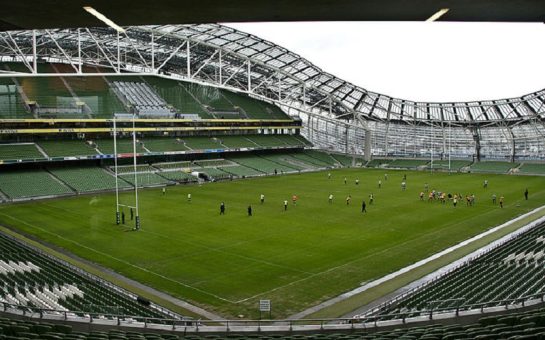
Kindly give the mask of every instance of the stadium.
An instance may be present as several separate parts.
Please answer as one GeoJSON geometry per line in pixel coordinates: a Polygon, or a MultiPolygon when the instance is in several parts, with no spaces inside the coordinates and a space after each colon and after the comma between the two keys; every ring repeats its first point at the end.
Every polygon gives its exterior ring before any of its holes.
{"type": "MultiPolygon", "coordinates": [[[[66,20],[44,15],[31,22],[12,24],[27,14],[20,8],[9,8],[14,18],[0,20],[0,340],[89,340],[262,339],[545,339],[545,89],[518,97],[468,102],[420,102],[379,94],[339,78],[284,47],[229,26],[210,22],[264,20],[352,20],[353,5],[320,14],[320,5],[272,10],[255,6],[234,15],[226,7],[223,16],[205,11],[175,21],[167,15],[149,14],[137,3],[131,16],[119,16],[115,8],[100,7],[122,27],[90,20],[90,10],[66,3],[66,20]]],[[[496,12],[478,15],[472,7],[451,8],[452,21],[543,21],[531,3],[516,9],[504,3],[496,12]]],[[[387,5],[365,9],[356,20],[422,20],[435,11],[425,6],[416,14],[394,0],[387,5]]]]}

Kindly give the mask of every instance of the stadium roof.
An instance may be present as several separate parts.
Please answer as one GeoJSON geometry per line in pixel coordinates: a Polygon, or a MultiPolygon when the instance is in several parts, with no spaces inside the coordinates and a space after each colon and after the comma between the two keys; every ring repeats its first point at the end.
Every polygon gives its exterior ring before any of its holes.
{"type": "Polygon", "coordinates": [[[173,24],[221,22],[282,21],[424,21],[443,7],[451,10],[440,19],[446,21],[536,22],[545,22],[545,2],[541,0],[416,0],[409,1],[401,0],[248,0],[186,0],[182,1],[172,0],[112,0],[52,0],[38,3],[34,0],[3,1],[0,16],[0,30],[85,27],[103,26],[101,22],[83,10],[82,6],[91,6],[120,25],[173,24]]]}
{"type": "MultiPolygon", "coordinates": [[[[172,75],[192,81],[230,88],[304,110],[335,118],[364,121],[397,121],[406,123],[480,125],[504,123],[513,124],[530,120],[545,121],[545,89],[517,98],[470,102],[425,103],[395,98],[367,90],[329,74],[293,52],[257,37],[226,26],[214,24],[172,25],[129,27],[120,35],[111,28],[94,28],[36,31],[36,58],[72,64],[74,73],[78,71],[78,57],[86,64],[105,66],[117,72],[128,71],[172,75]]],[[[0,32],[0,56],[26,61],[27,69],[32,73],[33,31],[0,32]]]]}

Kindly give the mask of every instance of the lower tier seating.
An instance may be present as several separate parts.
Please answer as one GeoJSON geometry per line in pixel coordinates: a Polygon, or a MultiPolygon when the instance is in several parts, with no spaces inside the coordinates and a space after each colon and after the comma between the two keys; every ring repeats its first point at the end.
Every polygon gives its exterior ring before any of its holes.
{"type": "Polygon", "coordinates": [[[418,315],[431,309],[451,309],[462,308],[466,309],[479,308],[485,303],[487,307],[505,304],[504,300],[510,300],[528,297],[545,292],[545,223],[524,233],[477,258],[470,261],[424,286],[395,304],[383,306],[380,314],[390,316],[397,313],[412,313],[418,315]]]}
{"type": "Polygon", "coordinates": [[[23,171],[1,173],[0,190],[11,199],[15,199],[40,196],[57,195],[73,193],[71,189],[52,177],[51,174],[44,170],[25,170],[23,171]]]}
{"type": "MultiPolygon", "coordinates": [[[[60,262],[55,259],[32,248],[11,237],[0,233],[0,283],[0,303],[46,309],[60,311],[72,311],[76,315],[83,316],[87,313],[101,313],[142,317],[165,318],[170,317],[174,314],[166,314],[151,306],[146,306],[139,303],[136,298],[113,286],[107,285],[103,282],[60,262]]],[[[0,335],[4,332],[5,326],[0,321],[0,335]]]]}

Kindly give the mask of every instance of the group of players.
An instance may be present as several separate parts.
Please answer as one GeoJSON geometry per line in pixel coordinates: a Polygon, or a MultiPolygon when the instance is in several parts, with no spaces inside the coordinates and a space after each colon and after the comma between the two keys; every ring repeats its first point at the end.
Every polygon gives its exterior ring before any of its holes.
{"type": "MultiPolygon", "coordinates": [[[[419,197],[420,201],[424,201],[427,194],[427,201],[430,202],[437,201],[443,204],[447,204],[447,201],[450,201],[455,208],[461,201],[466,201],[466,206],[470,207],[475,205],[476,199],[474,194],[463,195],[459,193],[453,194],[434,190],[436,189],[429,190],[429,183],[424,183],[424,190],[419,193],[419,197]]],[[[498,200],[496,194],[492,194],[492,202],[495,206],[499,202],[500,209],[504,207],[505,198],[502,194],[498,200]]],[[[401,190],[406,191],[407,175],[404,173],[401,184],[401,190]]],[[[226,211],[226,207],[225,202],[221,202],[219,211],[220,215],[225,215],[226,211]]],[[[363,200],[361,206],[361,213],[367,213],[367,205],[366,200],[363,200]]],[[[295,193],[291,198],[292,204],[295,207],[299,198],[295,193]]],[[[248,217],[253,215],[253,209],[250,203],[247,208],[248,217]]],[[[259,199],[261,206],[265,203],[265,194],[260,194],[259,199]]],[[[368,200],[370,206],[374,201],[374,194],[370,192],[368,200]]],[[[332,204],[335,196],[331,193],[327,197],[329,204],[332,204]]],[[[346,205],[350,205],[352,200],[350,193],[345,199],[346,205]]],[[[283,200],[283,210],[288,211],[288,200],[283,200]]],[[[381,189],[383,184],[382,179],[379,179],[377,183],[378,189],[381,189]]],[[[484,190],[488,188],[488,180],[484,180],[483,185],[484,190]]],[[[525,199],[528,200],[528,189],[526,188],[524,192],[525,199]]],[[[187,201],[191,202],[192,198],[190,192],[187,196],[187,201]]],[[[384,173],[384,181],[388,181],[388,174],[384,173]]],[[[330,181],[333,176],[329,172],[327,176],[330,181]]],[[[345,185],[349,182],[345,176],[343,181],[345,185]]],[[[359,179],[355,178],[355,185],[359,185],[359,179]]],[[[164,187],[161,194],[166,195],[166,189],[164,187]]]]}

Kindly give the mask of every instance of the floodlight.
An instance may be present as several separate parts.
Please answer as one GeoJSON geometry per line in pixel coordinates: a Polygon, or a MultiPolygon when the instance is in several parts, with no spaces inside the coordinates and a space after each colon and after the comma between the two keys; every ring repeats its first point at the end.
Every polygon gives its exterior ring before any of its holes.
{"type": "Polygon", "coordinates": [[[437,20],[449,11],[449,8],[443,8],[438,11],[426,20],[426,22],[432,22],[437,20]]]}
{"type": "Polygon", "coordinates": [[[114,29],[118,32],[121,33],[125,33],[125,30],[121,27],[116,24],[111,20],[101,13],[96,10],[93,7],[87,6],[82,7],[89,13],[91,14],[104,23],[114,29]]]}

